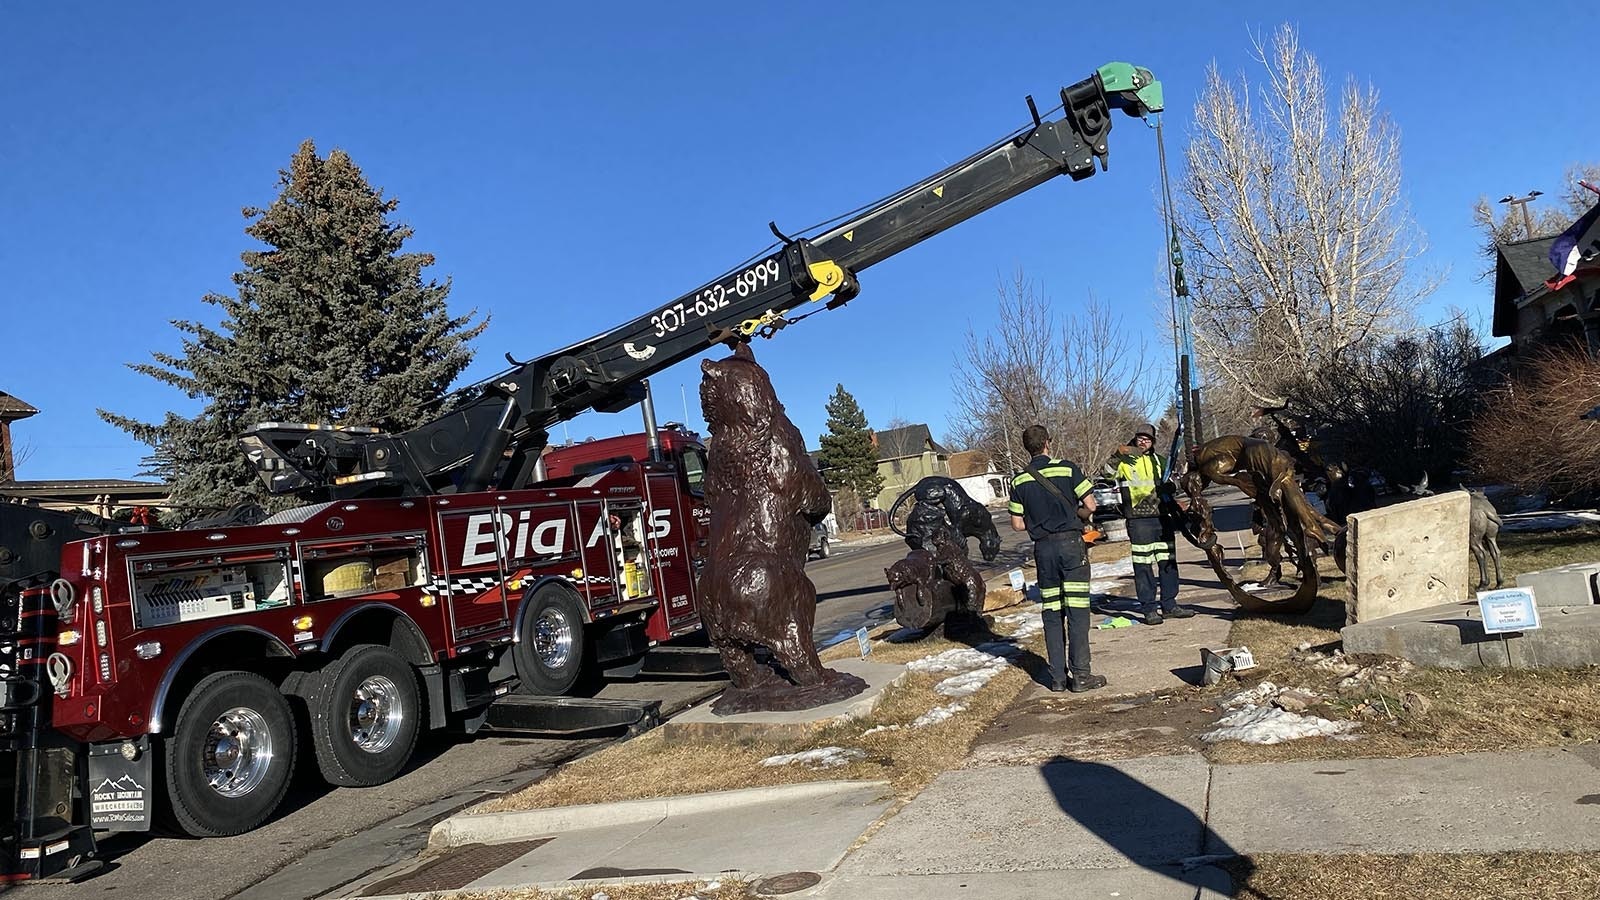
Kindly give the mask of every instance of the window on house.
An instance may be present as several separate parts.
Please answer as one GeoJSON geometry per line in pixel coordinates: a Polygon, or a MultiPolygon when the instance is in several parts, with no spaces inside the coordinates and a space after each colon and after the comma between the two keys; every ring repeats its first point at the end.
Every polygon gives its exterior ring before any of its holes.
{"type": "Polygon", "coordinates": [[[988,483],[992,490],[994,499],[998,499],[1004,496],[1002,482],[998,479],[989,479],[988,483]]]}

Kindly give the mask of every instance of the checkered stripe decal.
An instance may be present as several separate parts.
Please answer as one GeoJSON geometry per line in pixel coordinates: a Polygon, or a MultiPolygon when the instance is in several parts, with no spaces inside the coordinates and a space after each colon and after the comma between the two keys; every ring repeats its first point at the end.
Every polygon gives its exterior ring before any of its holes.
{"type": "MultiPolygon", "coordinates": [[[[498,586],[502,583],[496,576],[468,576],[452,578],[434,576],[425,592],[433,595],[464,594],[475,594],[484,592],[498,586]]],[[[586,576],[582,578],[568,578],[574,583],[583,584],[610,585],[616,582],[611,577],[586,576]]]]}
{"type": "Polygon", "coordinates": [[[435,576],[430,586],[432,593],[480,593],[501,584],[499,578],[491,576],[472,576],[452,578],[447,579],[435,576]]]}

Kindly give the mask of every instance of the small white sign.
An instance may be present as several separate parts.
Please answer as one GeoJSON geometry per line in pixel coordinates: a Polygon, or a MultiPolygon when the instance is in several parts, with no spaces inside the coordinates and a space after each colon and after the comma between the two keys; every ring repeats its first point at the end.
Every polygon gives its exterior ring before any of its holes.
{"type": "Polygon", "coordinates": [[[1477,594],[1485,632],[1489,634],[1525,631],[1541,628],[1533,590],[1530,586],[1481,592],[1477,594]]]}
{"type": "Polygon", "coordinates": [[[865,658],[871,654],[872,650],[867,628],[863,626],[856,631],[855,636],[857,640],[861,657],[865,658]]]}
{"type": "Polygon", "coordinates": [[[1025,581],[1023,569],[1013,569],[1008,574],[1011,587],[1019,593],[1023,592],[1025,588],[1025,581]]]}

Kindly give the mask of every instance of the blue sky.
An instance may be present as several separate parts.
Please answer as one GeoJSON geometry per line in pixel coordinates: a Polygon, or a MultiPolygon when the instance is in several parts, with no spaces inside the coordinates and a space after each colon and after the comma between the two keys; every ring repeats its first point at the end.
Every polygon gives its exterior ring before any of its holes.
{"type": "MultiPolygon", "coordinates": [[[[1177,158],[1205,66],[1215,59],[1227,73],[1249,68],[1250,33],[1292,20],[1335,84],[1348,74],[1375,85],[1403,134],[1407,197],[1430,246],[1426,265],[1449,276],[1423,316],[1454,306],[1487,312],[1469,211],[1475,197],[1540,189],[1555,195],[1566,163],[1600,156],[1600,119],[1575,59],[1588,51],[1570,29],[1590,12],[1574,3],[1342,3],[1297,12],[1280,3],[1089,5],[1054,2],[781,4],[745,3],[192,5],[185,11],[116,3],[9,3],[0,14],[0,307],[8,333],[0,387],[42,410],[14,428],[23,479],[135,477],[146,448],[95,417],[96,406],[150,420],[197,405],[125,366],[180,347],[170,320],[213,316],[201,295],[228,291],[248,241],[239,208],[271,202],[277,173],[303,138],[347,150],[417,232],[410,248],[437,254],[432,276],[453,278],[452,309],[492,315],[467,381],[494,373],[507,352],[525,359],[614,326],[699,285],[769,243],[767,221],[799,229],[891,192],[998,138],[1025,120],[1024,94],[1045,98],[1112,59],[1149,67],[1166,83],[1168,153],[1177,158]]],[[[1122,310],[1129,328],[1154,328],[1159,231],[1155,134],[1135,119],[1116,120],[1110,170],[1082,183],[1058,179],[863,273],[859,299],[756,345],[793,419],[814,447],[836,382],[853,392],[876,427],[896,417],[945,433],[950,365],[968,327],[990,324],[997,279],[1021,267],[1068,313],[1092,291],[1122,310]]],[[[691,360],[654,378],[660,419],[698,422],[698,366],[691,360]]],[[[636,415],[580,418],[565,431],[574,439],[634,429],[636,415]]]]}

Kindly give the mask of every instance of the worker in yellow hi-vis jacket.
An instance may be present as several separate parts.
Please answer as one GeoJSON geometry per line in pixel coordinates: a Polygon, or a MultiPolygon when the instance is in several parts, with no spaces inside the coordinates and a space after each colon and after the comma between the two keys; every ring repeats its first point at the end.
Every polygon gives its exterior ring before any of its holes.
{"type": "Polygon", "coordinates": [[[1177,604],[1178,583],[1173,529],[1161,518],[1159,488],[1166,473],[1163,461],[1154,451],[1155,427],[1147,423],[1139,426],[1129,446],[1122,449],[1111,461],[1121,492],[1131,550],[1137,596],[1147,625],[1159,625],[1167,618],[1185,618],[1193,616],[1194,612],[1177,604]]]}

